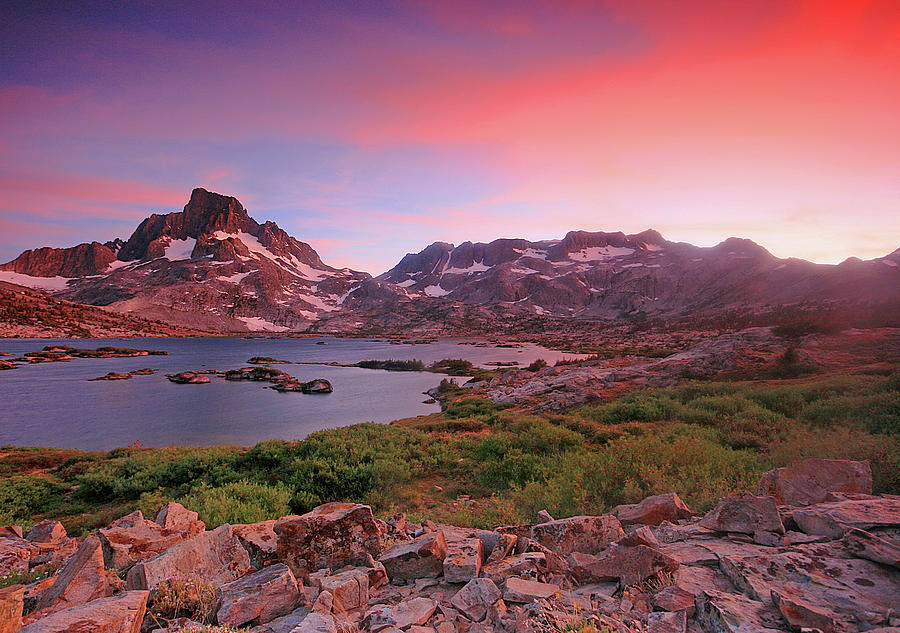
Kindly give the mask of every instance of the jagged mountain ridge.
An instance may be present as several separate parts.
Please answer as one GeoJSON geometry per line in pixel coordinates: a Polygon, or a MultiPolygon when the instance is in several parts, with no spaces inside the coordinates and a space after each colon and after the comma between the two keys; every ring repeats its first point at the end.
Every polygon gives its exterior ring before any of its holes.
{"type": "Polygon", "coordinates": [[[49,290],[59,297],[79,303],[106,306],[115,311],[138,313],[146,317],[218,331],[261,330],[276,331],[304,329],[324,314],[338,309],[349,291],[371,275],[325,265],[313,248],[289,235],[272,222],[256,223],[236,199],[197,188],[182,212],[148,216],[125,242],[83,244],[69,249],[40,249],[25,252],[10,263],[0,266],[0,279],[49,290]]]}
{"type": "Polygon", "coordinates": [[[753,311],[784,305],[854,302],[874,303],[900,299],[900,249],[884,257],[866,261],[852,258],[838,265],[820,265],[797,259],[779,259],[750,240],[730,238],[715,246],[703,247],[669,241],[652,229],[637,234],[573,231],[560,240],[497,239],[489,243],[433,243],[420,252],[406,255],[395,267],[374,279],[367,273],[327,266],[311,246],[288,235],[273,222],[257,223],[235,198],[197,188],[182,211],[146,217],[127,241],[95,242],[66,249],[43,248],[27,251],[0,268],[0,280],[48,290],[60,298],[212,331],[266,330],[271,331],[349,331],[434,321],[436,332],[482,327],[492,320],[508,323],[518,315],[591,318],[614,318],[639,315],[670,317],[735,309],[753,311]]]}
{"type": "Polygon", "coordinates": [[[437,241],[418,253],[406,255],[397,266],[377,277],[416,294],[481,305],[516,306],[540,315],[609,318],[638,314],[673,316],[699,311],[712,311],[744,307],[748,309],[789,304],[852,301],[876,302],[900,298],[900,249],[885,257],[867,261],[850,259],[838,265],[821,265],[794,258],[779,259],[751,240],[730,238],[713,247],[701,247],[665,240],[657,231],[649,230],[636,234],[572,231],[561,240],[529,241],[518,239],[499,239],[487,244],[466,242],[457,246],[437,241]]]}

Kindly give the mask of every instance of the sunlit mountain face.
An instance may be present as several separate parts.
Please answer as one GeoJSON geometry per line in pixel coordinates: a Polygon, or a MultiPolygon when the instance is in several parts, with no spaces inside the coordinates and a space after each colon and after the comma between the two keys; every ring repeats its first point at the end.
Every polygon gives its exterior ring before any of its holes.
{"type": "Polygon", "coordinates": [[[571,230],[639,233],[652,226],[669,240],[711,248],[732,235],[752,239],[777,257],[800,257],[820,264],[881,257],[896,249],[900,226],[897,167],[900,162],[900,37],[896,1],[763,2],[529,2],[378,3],[314,2],[258,10],[243,3],[144,6],[9,2],[0,9],[0,38],[4,43],[0,98],[0,261],[10,261],[25,249],[124,238],[151,212],[164,214],[183,205],[186,192],[198,186],[240,198],[252,213],[307,241],[331,266],[382,273],[429,242],[489,243],[498,238],[521,238],[535,243],[560,238],[571,230]]]}

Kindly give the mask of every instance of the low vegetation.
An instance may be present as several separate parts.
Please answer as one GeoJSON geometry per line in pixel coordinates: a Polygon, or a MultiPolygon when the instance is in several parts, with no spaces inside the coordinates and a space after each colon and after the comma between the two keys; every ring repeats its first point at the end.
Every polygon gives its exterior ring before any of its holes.
{"type": "Polygon", "coordinates": [[[71,533],[87,532],[137,507],[149,513],[166,500],[176,500],[197,511],[209,525],[256,521],[305,511],[327,500],[351,500],[369,503],[383,516],[399,511],[462,525],[485,526],[532,520],[542,508],[557,516],[602,512],[617,504],[635,502],[648,495],[676,490],[697,510],[705,510],[726,493],[751,490],[762,471],[809,456],[870,460],[877,492],[900,494],[900,370],[887,370],[845,375],[812,375],[800,379],[732,382],[689,382],[677,387],[636,391],[606,403],[559,414],[527,414],[473,395],[446,379],[441,389],[444,410],[438,414],[398,421],[391,425],[364,424],[318,432],[299,442],[267,441],[248,449],[237,447],[123,448],[105,453],[4,447],[0,451],[0,525],[28,525],[44,518],[60,518],[71,533]]]}

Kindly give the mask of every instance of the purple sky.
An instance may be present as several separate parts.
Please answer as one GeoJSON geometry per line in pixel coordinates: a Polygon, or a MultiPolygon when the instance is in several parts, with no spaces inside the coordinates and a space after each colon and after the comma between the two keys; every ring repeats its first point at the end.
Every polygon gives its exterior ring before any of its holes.
{"type": "Polygon", "coordinates": [[[182,3],[4,2],[0,13],[0,261],[10,260],[25,248],[126,237],[148,213],[180,210],[195,185],[237,196],[258,221],[273,219],[294,236],[315,246],[327,263],[378,273],[433,241],[489,240],[499,237],[554,238],[572,229],[637,231],[653,227],[669,238],[708,245],[732,235],[753,238],[780,256],[798,256],[822,262],[881,256],[900,244],[900,2],[759,0],[755,1],[455,2],[200,2],[182,3]]]}

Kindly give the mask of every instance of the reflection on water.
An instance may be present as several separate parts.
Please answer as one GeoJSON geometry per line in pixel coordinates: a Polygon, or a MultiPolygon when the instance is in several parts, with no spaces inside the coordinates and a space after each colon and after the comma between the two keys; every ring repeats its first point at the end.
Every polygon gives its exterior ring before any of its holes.
{"type": "Polygon", "coordinates": [[[281,394],[264,387],[268,383],[228,382],[216,377],[207,385],[177,385],[167,381],[164,374],[193,369],[229,369],[243,367],[251,356],[268,356],[294,362],[328,362],[351,363],[366,359],[419,359],[427,363],[446,358],[465,358],[476,364],[517,361],[523,366],[540,357],[551,363],[565,355],[532,345],[516,348],[478,347],[447,339],[424,345],[393,345],[385,341],[325,338],[307,339],[248,339],[226,337],[193,339],[97,339],[70,341],[26,339],[0,339],[0,351],[20,354],[58,343],[91,348],[106,345],[166,350],[170,355],[127,358],[75,359],[67,362],[26,365],[0,373],[0,445],[68,447],[102,451],[139,442],[145,446],[233,444],[248,445],[267,439],[300,439],[317,430],[370,421],[381,422],[439,411],[437,404],[424,404],[424,391],[437,385],[444,376],[430,373],[394,372],[314,365],[276,365],[303,381],[324,377],[333,383],[335,392],[327,395],[281,394]],[[145,367],[157,369],[156,374],[118,381],[87,381],[112,371],[124,372],[145,367]]]}

